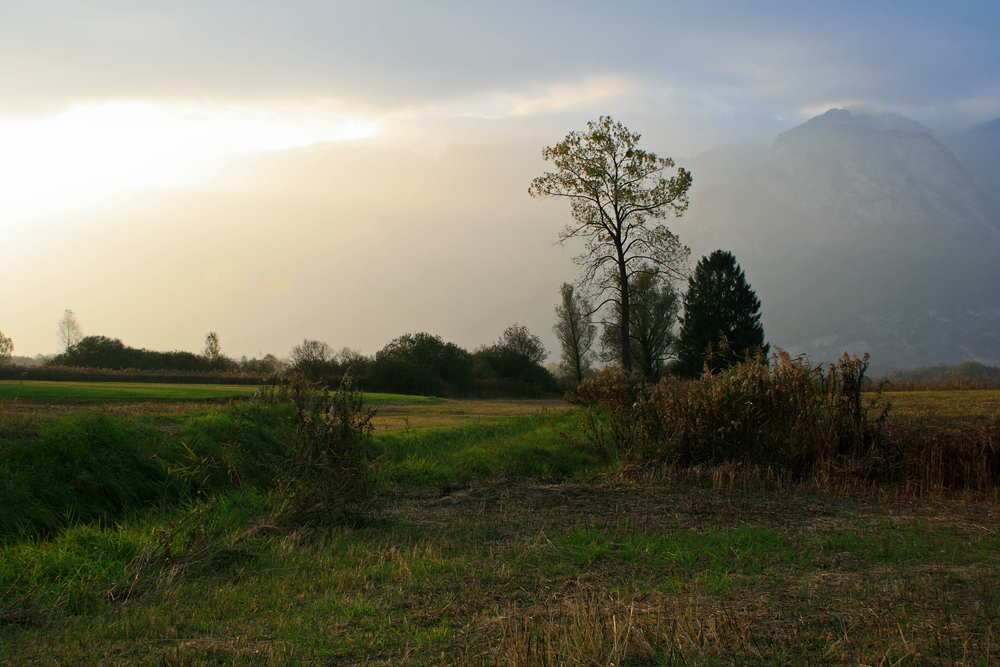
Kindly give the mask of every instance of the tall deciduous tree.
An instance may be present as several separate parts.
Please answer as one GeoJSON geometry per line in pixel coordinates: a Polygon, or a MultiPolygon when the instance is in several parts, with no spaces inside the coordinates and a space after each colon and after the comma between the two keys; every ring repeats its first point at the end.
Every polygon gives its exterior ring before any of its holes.
{"type": "Polygon", "coordinates": [[[218,360],[221,356],[221,346],[218,334],[215,332],[209,332],[206,336],[203,354],[210,362],[218,360]]]}
{"type": "Polygon", "coordinates": [[[629,278],[644,264],[659,265],[666,273],[679,276],[689,251],[665,225],[653,222],[672,213],[678,217],[688,206],[688,190],[692,181],[690,172],[682,168],[668,178],[663,171],[675,168],[674,161],[637,148],[640,136],[609,117],[603,116],[596,122],[589,122],[587,132],[571,132],[561,143],[543,150],[543,158],[553,163],[558,171],[546,173],[532,181],[529,192],[533,197],[566,197],[571,203],[573,220],[560,235],[560,242],[582,237],[586,251],[574,260],[584,269],[580,280],[606,298],[599,306],[611,302],[621,317],[621,364],[631,370],[629,278]]]}
{"type": "Polygon", "coordinates": [[[332,350],[327,343],[317,340],[304,339],[302,343],[293,347],[290,353],[290,360],[292,369],[310,379],[318,381],[328,374],[332,355],[332,350]]]}
{"type": "Polygon", "coordinates": [[[62,317],[59,322],[57,331],[60,341],[64,346],[64,351],[68,352],[75,345],[83,339],[83,331],[73,311],[66,308],[62,317]]]}
{"type": "Polygon", "coordinates": [[[10,365],[11,360],[14,347],[12,340],[1,332],[0,333],[0,366],[10,365]]]}
{"type": "Polygon", "coordinates": [[[770,347],[764,343],[764,333],[760,318],[761,303],[746,280],[745,275],[732,253],[718,250],[699,261],[688,283],[688,290],[684,297],[684,314],[678,342],[678,375],[697,376],[707,364],[712,371],[718,370],[741,360],[758,349],[766,356],[770,347]],[[708,353],[712,345],[712,355],[708,353]]]}
{"type": "MultiPolygon", "coordinates": [[[[648,381],[656,381],[661,377],[669,359],[673,354],[676,338],[674,330],[680,308],[680,297],[673,285],[662,277],[657,267],[649,267],[648,270],[635,273],[630,282],[631,307],[630,312],[630,344],[633,367],[637,367],[648,381]]],[[[602,337],[602,344],[608,360],[617,360],[621,358],[621,314],[613,310],[612,317],[605,322],[602,337]]]]}
{"type": "Polygon", "coordinates": [[[561,301],[556,308],[556,323],[553,328],[561,347],[560,371],[564,377],[571,378],[575,384],[579,384],[591,366],[592,348],[596,335],[596,328],[591,319],[592,308],[585,298],[575,293],[574,286],[565,282],[560,289],[561,301]]]}

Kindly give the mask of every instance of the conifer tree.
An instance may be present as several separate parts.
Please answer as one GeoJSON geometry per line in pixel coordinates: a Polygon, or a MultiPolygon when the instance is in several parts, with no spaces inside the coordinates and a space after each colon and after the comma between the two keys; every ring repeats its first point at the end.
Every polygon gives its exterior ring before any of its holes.
{"type": "Polygon", "coordinates": [[[770,347],[764,343],[764,333],[760,318],[761,303],[746,280],[744,272],[730,252],[718,250],[699,261],[688,283],[688,290],[684,297],[684,315],[677,345],[678,359],[676,370],[678,375],[689,377],[698,376],[707,365],[714,372],[744,359],[758,349],[766,356],[770,347]]]}

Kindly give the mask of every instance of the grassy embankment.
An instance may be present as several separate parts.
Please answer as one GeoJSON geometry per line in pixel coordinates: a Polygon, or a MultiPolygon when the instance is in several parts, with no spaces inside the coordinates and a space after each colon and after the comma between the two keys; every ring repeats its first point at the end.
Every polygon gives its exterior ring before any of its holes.
{"type": "MultiPolygon", "coordinates": [[[[996,503],[835,493],[808,483],[733,486],[719,473],[640,478],[601,466],[580,432],[577,412],[527,403],[431,401],[418,405],[385,402],[372,446],[387,490],[382,520],[360,528],[336,527],[318,534],[267,525],[266,483],[223,491],[232,481],[223,475],[204,492],[212,497],[129,517],[115,525],[74,527],[45,542],[23,542],[7,546],[0,557],[0,662],[11,664],[298,664],[471,665],[834,664],[990,664],[1000,659],[1000,546],[996,503]]],[[[249,434],[267,433],[230,406],[210,406],[179,412],[166,403],[161,414],[146,404],[133,415],[96,415],[124,428],[124,439],[170,446],[250,441],[249,434]]],[[[999,393],[958,411],[938,397],[937,422],[993,417],[999,393]]],[[[30,416],[7,413],[5,443],[43,440],[43,433],[15,432],[30,416]]],[[[900,414],[928,415],[927,396],[891,395],[900,414]]],[[[75,420],[96,417],[74,414],[51,422],[52,428],[70,429],[75,420]]]]}

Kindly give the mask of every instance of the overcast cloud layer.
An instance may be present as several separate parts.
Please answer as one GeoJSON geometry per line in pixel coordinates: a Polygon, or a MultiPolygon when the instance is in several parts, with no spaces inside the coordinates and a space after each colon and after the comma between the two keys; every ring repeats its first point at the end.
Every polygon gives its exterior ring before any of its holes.
{"type": "Polygon", "coordinates": [[[162,349],[198,349],[206,331],[218,330],[228,355],[284,354],[305,336],[373,352],[395,335],[424,329],[469,347],[494,340],[505,325],[521,321],[554,345],[549,328],[560,281],[574,278],[573,250],[552,247],[569,207],[527,198],[527,183],[544,169],[540,149],[605,113],[643,134],[644,147],[680,159],[739,139],[766,139],[832,107],[898,112],[937,130],[959,129],[1000,116],[1000,8],[995,3],[537,2],[0,2],[0,177],[9,189],[0,207],[0,330],[15,339],[15,355],[56,352],[55,324],[65,307],[76,311],[87,332],[122,338],[127,344],[162,349]]]}

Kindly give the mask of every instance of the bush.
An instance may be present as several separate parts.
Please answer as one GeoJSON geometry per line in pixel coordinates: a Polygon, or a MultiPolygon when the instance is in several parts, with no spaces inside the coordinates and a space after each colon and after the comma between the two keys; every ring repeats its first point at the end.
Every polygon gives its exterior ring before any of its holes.
{"type": "Polygon", "coordinates": [[[655,385],[644,384],[639,375],[610,370],[582,383],[574,399],[593,407],[590,434],[610,449],[612,455],[632,460],[688,465],[742,462],[783,469],[798,475],[860,457],[873,461],[885,444],[884,412],[873,420],[862,398],[867,358],[843,356],[837,366],[811,368],[808,363],[779,352],[770,368],[761,354],[716,374],[689,381],[668,378],[655,385]]]}
{"type": "Polygon", "coordinates": [[[342,524],[360,525],[371,521],[378,513],[377,479],[373,462],[369,460],[366,450],[373,429],[372,421],[377,409],[364,406],[363,394],[352,390],[348,379],[337,392],[320,391],[301,383],[294,388],[296,411],[296,429],[295,440],[286,459],[282,463],[271,520],[275,525],[314,527],[342,524]]]}
{"type": "Polygon", "coordinates": [[[508,381],[524,386],[537,386],[531,393],[536,393],[540,390],[554,393],[559,390],[558,380],[541,364],[547,353],[540,339],[523,326],[515,324],[505,330],[499,340],[492,345],[479,348],[473,354],[473,373],[478,380],[497,380],[508,381]]]}
{"type": "Polygon", "coordinates": [[[465,396],[473,389],[472,358],[466,350],[453,343],[444,342],[440,337],[425,333],[402,335],[389,343],[374,356],[367,368],[364,383],[366,389],[380,392],[444,396],[465,396]]]}
{"type": "Polygon", "coordinates": [[[383,358],[372,362],[368,369],[365,381],[367,388],[387,393],[428,396],[440,396],[453,395],[444,381],[433,369],[427,365],[407,360],[383,358]]]}

